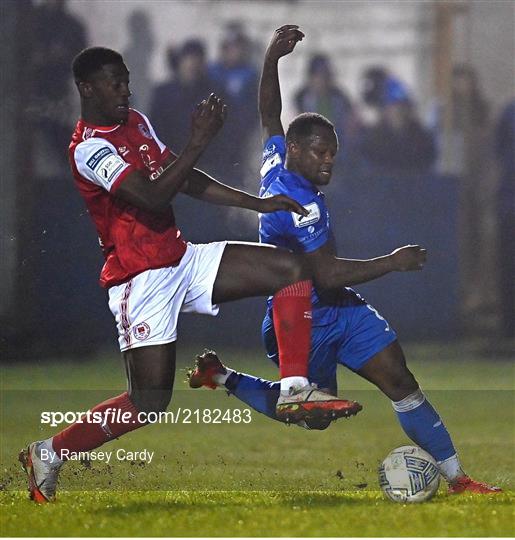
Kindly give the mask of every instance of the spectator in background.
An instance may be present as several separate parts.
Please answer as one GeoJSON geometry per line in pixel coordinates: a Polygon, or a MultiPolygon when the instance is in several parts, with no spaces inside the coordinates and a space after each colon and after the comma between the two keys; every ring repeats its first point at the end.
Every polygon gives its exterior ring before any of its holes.
{"type": "Polygon", "coordinates": [[[384,97],[385,88],[388,78],[388,74],[385,68],[379,66],[375,66],[366,69],[362,76],[361,81],[362,88],[361,92],[361,96],[365,104],[373,108],[378,109],[381,107],[384,97]]]}
{"type": "Polygon", "coordinates": [[[451,133],[443,136],[442,141],[442,153],[445,158],[444,168],[446,173],[451,173],[461,177],[466,176],[468,177],[484,158],[478,150],[480,146],[486,143],[488,124],[488,107],[480,89],[476,74],[472,67],[465,65],[458,65],[453,68],[452,75],[451,101],[449,110],[445,110],[445,104],[439,115],[439,121],[437,127],[440,131],[444,128],[443,123],[443,114],[450,114],[450,124],[451,133]]]}
{"type": "Polygon", "coordinates": [[[436,153],[434,141],[431,133],[424,128],[418,117],[414,103],[406,87],[402,82],[388,74],[383,68],[375,67],[367,70],[364,75],[364,82],[362,95],[363,101],[377,110],[377,120],[375,124],[363,128],[359,140],[358,146],[359,152],[366,165],[379,172],[389,174],[403,174],[427,172],[435,161],[436,153]]]}
{"type": "Polygon", "coordinates": [[[296,92],[295,99],[296,113],[309,112],[317,112],[329,119],[334,124],[343,151],[340,157],[344,157],[352,146],[353,135],[357,124],[350,98],[336,84],[330,59],[327,55],[318,53],[312,56],[308,64],[305,85],[296,92]]]}
{"type": "Polygon", "coordinates": [[[124,56],[133,71],[136,75],[131,80],[131,106],[137,109],[147,110],[148,103],[150,98],[149,94],[150,82],[150,62],[154,49],[154,38],[149,17],[145,11],[136,10],[129,15],[127,25],[128,28],[127,33],[131,40],[124,52],[124,56]]]}
{"type": "Polygon", "coordinates": [[[495,210],[495,185],[497,181],[494,171],[488,106],[481,90],[477,75],[471,66],[462,64],[454,67],[452,71],[450,101],[439,106],[437,127],[440,141],[441,171],[459,177],[459,208],[458,221],[461,299],[460,307],[463,328],[472,333],[495,327],[496,304],[500,301],[495,281],[485,277],[496,275],[495,260],[495,231],[493,226],[495,210]]]}
{"type": "Polygon", "coordinates": [[[498,259],[500,272],[499,279],[499,285],[501,301],[501,335],[506,338],[515,338],[515,98],[503,110],[497,123],[495,131],[495,148],[500,167],[500,179],[497,197],[498,233],[499,255],[498,259]]]}
{"type": "Polygon", "coordinates": [[[55,174],[55,169],[68,168],[66,150],[73,125],[69,121],[70,104],[69,99],[71,85],[69,70],[72,59],[80,50],[86,47],[86,32],[82,23],[68,12],[66,0],[48,0],[34,6],[32,12],[30,33],[35,39],[31,52],[30,65],[32,88],[29,111],[30,117],[41,139],[41,144],[34,144],[35,148],[41,149],[42,159],[45,163],[42,167],[36,167],[38,171],[53,170],[49,175],[55,174]]]}
{"type": "MultiPolygon", "coordinates": [[[[185,146],[191,130],[191,116],[198,103],[212,92],[219,93],[216,83],[209,75],[206,60],[206,52],[204,43],[198,39],[189,39],[177,50],[170,46],[167,52],[167,57],[170,76],[169,80],[157,86],[153,92],[150,107],[150,118],[160,138],[171,148],[181,148],[185,146]]],[[[213,153],[207,150],[199,162],[208,170],[213,167],[213,153]]]]}
{"type": "MultiPolygon", "coordinates": [[[[30,47],[30,55],[28,59],[30,94],[23,103],[26,121],[19,128],[27,142],[17,167],[26,168],[24,163],[30,155],[26,185],[17,204],[17,211],[22,217],[20,235],[20,259],[23,263],[18,270],[23,287],[18,298],[20,305],[30,306],[20,323],[21,333],[28,342],[20,344],[20,350],[30,350],[32,354],[63,354],[71,350],[78,355],[91,352],[91,335],[104,336],[106,332],[98,325],[97,317],[84,317],[85,305],[81,298],[84,283],[88,280],[88,263],[91,258],[89,225],[84,218],[84,206],[69,179],[69,167],[67,149],[73,128],[71,93],[73,82],[70,76],[70,66],[74,56],[87,46],[87,35],[84,24],[68,10],[69,3],[64,0],[48,0],[43,2],[32,2],[30,16],[27,20],[27,37],[30,47]],[[55,260],[60,260],[58,283],[55,278],[56,272],[55,260]],[[48,335],[53,337],[50,345],[48,335]]],[[[25,58],[18,58],[21,64],[25,58]]]]}
{"type": "MultiPolygon", "coordinates": [[[[206,48],[204,42],[196,38],[192,38],[185,41],[179,48],[169,47],[167,51],[167,59],[170,75],[169,79],[154,89],[150,105],[150,119],[160,139],[172,149],[184,148],[190,136],[192,113],[198,104],[212,92],[221,95],[217,84],[209,74],[206,59],[206,48]]],[[[224,212],[222,207],[195,200],[189,197],[178,197],[174,207],[177,220],[188,221],[182,229],[192,241],[218,241],[228,234],[224,212]],[[192,214],[202,214],[203,220],[194,221],[185,219],[192,214]],[[210,223],[206,236],[203,223],[210,223]]],[[[231,183],[223,167],[227,170],[228,161],[223,154],[222,146],[226,136],[225,127],[223,131],[204,152],[198,162],[199,166],[210,174],[222,177],[224,182],[231,183]]]]}
{"type": "Polygon", "coordinates": [[[217,84],[221,96],[224,100],[228,107],[228,116],[224,126],[223,135],[218,142],[221,150],[219,154],[220,158],[217,168],[225,171],[224,177],[235,183],[241,183],[247,167],[248,143],[257,127],[258,117],[256,109],[258,81],[258,70],[251,60],[251,43],[249,38],[238,23],[233,23],[228,26],[225,35],[221,43],[219,59],[210,65],[210,74],[217,84]]]}

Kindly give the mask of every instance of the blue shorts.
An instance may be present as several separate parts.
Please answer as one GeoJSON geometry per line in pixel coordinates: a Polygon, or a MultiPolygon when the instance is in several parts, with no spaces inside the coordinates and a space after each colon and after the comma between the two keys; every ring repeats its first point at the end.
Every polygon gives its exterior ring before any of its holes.
{"type": "MultiPolygon", "coordinates": [[[[322,326],[313,326],[308,379],[320,387],[336,391],[336,370],[337,364],[341,364],[356,372],[370,359],[397,339],[397,335],[384,318],[370,305],[366,303],[337,307],[337,318],[329,324],[322,326]]],[[[268,357],[278,365],[278,351],[273,322],[269,311],[265,317],[262,328],[262,334],[268,357]]]]}

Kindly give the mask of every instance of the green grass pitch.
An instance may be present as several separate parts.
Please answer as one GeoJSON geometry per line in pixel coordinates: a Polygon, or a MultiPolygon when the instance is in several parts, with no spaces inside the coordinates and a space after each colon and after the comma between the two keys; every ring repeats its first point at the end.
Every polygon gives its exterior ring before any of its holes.
{"type": "MultiPolygon", "coordinates": [[[[123,370],[118,357],[100,357],[88,362],[25,363],[1,367],[0,522],[2,536],[438,536],[514,536],[514,364],[493,358],[485,362],[470,345],[456,346],[410,346],[406,348],[411,367],[451,432],[466,470],[474,477],[502,486],[505,493],[494,496],[448,496],[443,481],[436,497],[427,503],[409,506],[386,501],[377,487],[377,466],[391,449],[409,442],[397,423],[388,400],[367,383],[341,367],[339,373],[340,394],[360,401],[365,409],[355,418],[339,421],[323,432],[287,427],[253,412],[251,423],[197,423],[193,413],[190,423],[160,424],[147,427],[108,444],[102,449],[155,452],[151,464],[142,460],[69,462],[63,470],[56,504],[39,506],[27,500],[24,476],[17,461],[17,453],[28,441],[48,437],[58,429],[40,424],[41,411],[81,411],[125,388],[123,370]]],[[[247,406],[220,390],[190,390],[185,383],[185,368],[195,352],[184,348],[178,351],[179,360],[174,397],[168,410],[185,414],[185,410],[243,409],[247,406]]],[[[219,350],[221,357],[229,366],[272,379],[277,374],[260,351],[219,350]]]]}

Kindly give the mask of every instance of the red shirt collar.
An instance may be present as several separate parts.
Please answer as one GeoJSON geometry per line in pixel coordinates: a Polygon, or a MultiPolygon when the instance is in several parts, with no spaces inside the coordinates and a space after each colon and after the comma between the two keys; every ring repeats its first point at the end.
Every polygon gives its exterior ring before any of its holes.
{"type": "Polygon", "coordinates": [[[92,123],[88,122],[81,118],[79,120],[79,130],[83,135],[83,139],[87,139],[95,136],[95,133],[103,134],[110,133],[116,130],[120,127],[125,124],[118,123],[111,126],[98,126],[92,123]]]}

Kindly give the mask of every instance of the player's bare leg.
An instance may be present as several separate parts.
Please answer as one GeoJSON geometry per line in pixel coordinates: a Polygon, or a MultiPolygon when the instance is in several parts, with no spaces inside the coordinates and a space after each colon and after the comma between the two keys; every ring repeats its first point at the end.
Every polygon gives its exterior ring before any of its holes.
{"type": "Polygon", "coordinates": [[[52,502],[55,498],[59,472],[70,452],[81,452],[93,450],[106,442],[145,425],[137,415],[141,412],[158,412],[166,410],[172,394],[175,370],[175,342],[164,345],[142,347],[129,350],[123,353],[128,381],[128,392],[106,401],[93,408],[92,412],[103,413],[115,409],[129,415],[128,422],[122,423],[112,419],[102,424],[90,422],[86,419],[71,425],[50,439],[34,442],[20,452],[19,459],[28,476],[28,486],[31,499],[39,503],[52,502]]]}
{"type": "Polygon", "coordinates": [[[268,245],[262,245],[254,243],[231,242],[226,247],[222,257],[213,290],[213,303],[219,303],[251,297],[272,295],[279,290],[293,283],[310,279],[308,272],[301,258],[287,250],[268,245]]]}
{"type": "Polygon", "coordinates": [[[139,411],[150,412],[160,412],[166,410],[171,399],[175,376],[176,354],[176,342],[167,344],[129,349],[123,353],[127,376],[129,397],[139,411]]]}
{"type": "Polygon", "coordinates": [[[311,333],[311,282],[301,257],[288,251],[270,246],[240,243],[231,243],[226,248],[222,258],[213,291],[213,303],[219,303],[253,296],[274,295],[274,322],[279,348],[281,379],[281,393],[277,406],[277,416],[287,422],[297,422],[307,417],[337,418],[356,414],[361,409],[360,405],[321,392],[309,385],[307,378],[311,333]]]}
{"type": "Polygon", "coordinates": [[[449,493],[471,492],[475,493],[492,494],[502,490],[473,480],[464,473],[450,437],[442,421],[421,390],[415,378],[407,367],[404,355],[399,343],[395,341],[372,358],[358,371],[360,375],[374,384],[387,396],[392,400],[392,404],[402,426],[407,435],[417,444],[432,455],[438,463],[441,473],[449,484],[449,493]]]}

